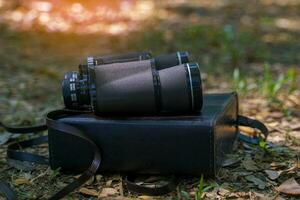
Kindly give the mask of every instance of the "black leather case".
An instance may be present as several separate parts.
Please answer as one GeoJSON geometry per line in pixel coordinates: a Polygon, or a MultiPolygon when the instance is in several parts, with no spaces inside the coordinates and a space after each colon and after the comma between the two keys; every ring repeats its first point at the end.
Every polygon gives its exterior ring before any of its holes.
{"type": "MultiPolygon", "coordinates": [[[[73,125],[81,130],[97,144],[101,150],[102,158],[102,162],[98,172],[112,172],[162,174],[182,174],[197,175],[202,174],[211,175],[215,175],[224,157],[224,154],[230,151],[237,135],[237,126],[238,102],[236,93],[227,93],[225,94],[208,94],[204,95],[204,103],[202,113],[183,116],[151,116],[127,117],[123,116],[115,117],[101,117],[90,114],[80,114],[59,119],[61,121],[68,124],[73,125]]],[[[50,163],[52,170],[60,167],[65,172],[80,172],[88,168],[93,157],[93,152],[89,145],[85,141],[73,136],[65,134],[57,130],[49,129],[49,145],[50,163]]]]}

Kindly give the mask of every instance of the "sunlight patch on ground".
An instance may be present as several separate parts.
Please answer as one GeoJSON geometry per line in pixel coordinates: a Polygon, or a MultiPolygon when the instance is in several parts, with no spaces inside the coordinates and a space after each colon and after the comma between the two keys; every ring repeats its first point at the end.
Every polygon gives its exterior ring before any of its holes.
{"type": "MultiPolygon", "coordinates": [[[[53,0],[45,1],[31,1],[23,1],[17,8],[5,10],[0,17],[0,21],[7,24],[11,27],[23,30],[41,29],[50,32],[72,32],[82,34],[87,34],[100,32],[114,35],[117,34],[127,33],[133,30],[136,30],[140,28],[142,23],[149,19],[154,13],[154,2],[149,0],[143,1],[102,1],[83,4],[78,2],[71,3],[67,1],[62,1],[58,2],[53,0]]],[[[0,7],[2,1],[0,0],[0,7]]]]}
{"type": "Polygon", "coordinates": [[[269,43],[276,43],[289,42],[292,38],[293,37],[289,34],[285,33],[279,33],[275,34],[273,33],[271,34],[267,34],[262,37],[262,41],[269,43]]]}
{"type": "Polygon", "coordinates": [[[275,20],[275,25],[279,28],[285,29],[293,31],[300,31],[300,18],[280,18],[275,20]]]}
{"type": "Polygon", "coordinates": [[[4,0],[0,0],[0,9],[4,4],[4,0]]]}

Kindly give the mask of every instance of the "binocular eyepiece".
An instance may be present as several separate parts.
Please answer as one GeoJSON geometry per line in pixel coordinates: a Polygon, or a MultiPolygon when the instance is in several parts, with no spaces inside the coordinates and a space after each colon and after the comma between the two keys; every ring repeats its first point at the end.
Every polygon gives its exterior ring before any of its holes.
{"type": "MultiPolygon", "coordinates": [[[[94,59],[95,65],[99,65],[115,63],[119,63],[135,61],[142,60],[147,60],[152,58],[152,56],[150,52],[134,52],[132,53],[122,54],[116,55],[112,55],[104,56],[97,58],[94,59]]],[[[155,66],[157,70],[173,66],[178,65],[189,62],[188,57],[188,52],[184,51],[180,52],[176,52],[171,54],[164,55],[160,55],[154,58],[155,66]]]]}
{"type": "Polygon", "coordinates": [[[134,53],[97,57],[99,58],[88,57],[87,64],[81,64],[79,67],[79,72],[69,72],[65,74],[62,86],[64,101],[66,108],[77,110],[91,108],[96,114],[113,113],[173,113],[196,112],[201,110],[202,106],[202,88],[200,70],[197,63],[189,63],[188,52],[178,52],[170,54],[157,56],[154,59],[149,52],[141,52],[139,53],[134,53]]]}

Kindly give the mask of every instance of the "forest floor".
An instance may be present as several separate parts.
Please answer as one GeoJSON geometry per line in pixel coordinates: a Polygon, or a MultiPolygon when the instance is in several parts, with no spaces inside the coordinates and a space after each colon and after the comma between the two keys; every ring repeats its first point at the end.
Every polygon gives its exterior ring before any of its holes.
{"type": "MultiPolygon", "coordinates": [[[[107,30],[97,30],[93,32],[82,32],[82,30],[95,30],[75,22],[76,28],[69,30],[60,24],[55,31],[36,22],[28,25],[28,20],[34,20],[43,12],[51,12],[44,7],[32,17],[31,7],[25,7],[30,1],[3,7],[4,1],[0,1],[0,118],[5,123],[20,125],[29,125],[41,122],[46,113],[52,110],[63,107],[60,85],[63,74],[68,71],[77,70],[77,65],[88,55],[99,55],[132,51],[149,50],[156,54],[184,50],[190,53],[192,60],[200,64],[205,93],[238,91],[240,113],[263,121],[271,131],[266,144],[250,145],[239,142],[235,151],[226,158],[224,164],[216,178],[204,177],[203,183],[199,177],[181,179],[176,191],[161,197],[152,197],[130,194],[121,188],[121,175],[98,175],[85,184],[82,189],[70,194],[66,199],[127,199],[195,199],[199,197],[206,199],[300,199],[300,164],[300,65],[300,2],[296,0],[281,1],[277,0],[241,1],[207,1],[203,0],[154,2],[148,1],[139,7],[147,11],[147,18],[133,22],[124,20],[125,27],[136,27],[132,30],[107,26],[107,30]]],[[[57,170],[52,170],[45,166],[6,160],[6,149],[8,144],[27,138],[19,135],[12,135],[0,128],[0,181],[5,180],[14,188],[20,199],[44,199],[77,177],[66,175],[57,170]]],[[[47,154],[47,145],[42,145],[30,151],[47,154]]]]}

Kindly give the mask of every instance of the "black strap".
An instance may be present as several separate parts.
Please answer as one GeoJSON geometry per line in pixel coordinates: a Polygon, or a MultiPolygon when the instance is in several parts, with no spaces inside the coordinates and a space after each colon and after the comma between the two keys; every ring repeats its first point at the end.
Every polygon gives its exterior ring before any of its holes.
{"type": "Polygon", "coordinates": [[[47,157],[31,153],[20,151],[20,150],[37,145],[43,144],[48,142],[48,136],[42,136],[35,138],[26,140],[24,141],[12,143],[13,144],[8,145],[7,152],[7,157],[11,159],[23,161],[27,161],[40,164],[48,165],[49,163],[48,159],[47,157]]]}
{"type": "Polygon", "coordinates": [[[169,193],[175,189],[177,185],[177,181],[175,177],[176,176],[172,176],[170,180],[166,181],[167,183],[158,187],[149,187],[141,185],[136,184],[135,181],[137,177],[138,176],[132,175],[130,176],[125,176],[124,181],[128,190],[129,191],[134,192],[140,194],[148,195],[153,196],[158,196],[163,195],[169,193]]]}
{"type": "MultiPolygon", "coordinates": [[[[60,199],[62,198],[79,187],[91,178],[97,171],[100,165],[101,161],[101,157],[99,149],[93,141],[88,138],[78,129],[72,126],[56,121],[56,117],[63,115],[71,115],[79,112],[68,111],[64,110],[60,110],[49,113],[47,117],[47,124],[29,127],[14,127],[5,125],[1,122],[0,125],[5,129],[13,133],[20,133],[24,134],[46,130],[49,127],[56,129],[68,134],[81,138],[90,143],[90,145],[93,149],[94,153],[94,157],[92,162],[89,168],[77,179],[71,183],[66,186],[54,195],[48,199],[53,200],[60,199]]],[[[13,159],[32,162],[42,164],[48,165],[48,158],[43,156],[38,155],[20,151],[20,150],[34,145],[38,145],[43,143],[47,143],[49,137],[45,136],[40,137],[36,138],[14,143],[9,145],[7,151],[7,157],[13,159]]],[[[16,200],[17,198],[14,191],[11,189],[7,183],[0,183],[0,192],[4,193],[9,200],[16,200]]]]}
{"type": "Polygon", "coordinates": [[[23,134],[32,133],[43,131],[48,129],[47,125],[45,124],[38,125],[32,126],[28,126],[18,127],[6,125],[1,122],[0,123],[0,127],[2,127],[7,131],[11,133],[23,134]]]}
{"type": "Polygon", "coordinates": [[[15,200],[17,199],[15,191],[12,190],[10,186],[6,183],[4,182],[0,182],[0,193],[3,193],[7,199],[8,200],[15,200]]]}
{"type": "MultiPolygon", "coordinates": [[[[75,136],[84,140],[88,142],[92,148],[94,153],[94,157],[88,169],[77,179],[68,185],[58,192],[53,196],[49,199],[52,200],[60,199],[62,198],[82,185],[92,177],[97,171],[101,163],[101,156],[100,151],[96,144],[83,133],[78,129],[72,126],[63,123],[56,120],[56,117],[62,114],[66,115],[71,114],[63,110],[60,110],[49,113],[47,117],[47,126],[65,133],[71,135],[75,136]]],[[[73,111],[72,114],[74,114],[73,111]]]]}
{"type": "Polygon", "coordinates": [[[269,132],[266,126],[261,122],[257,120],[253,119],[250,118],[245,116],[239,115],[238,114],[237,125],[246,126],[257,129],[261,132],[264,139],[266,140],[269,132]]]}

